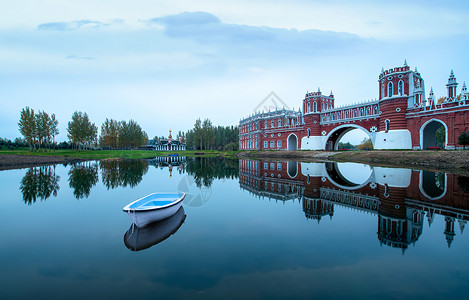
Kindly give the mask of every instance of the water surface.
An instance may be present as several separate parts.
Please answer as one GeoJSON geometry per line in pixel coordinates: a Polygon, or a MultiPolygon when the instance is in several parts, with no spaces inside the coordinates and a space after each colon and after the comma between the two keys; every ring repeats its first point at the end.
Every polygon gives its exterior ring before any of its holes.
{"type": "Polygon", "coordinates": [[[463,176],[406,169],[381,168],[349,163],[300,163],[296,162],[181,158],[150,160],[90,162],[79,164],[4,171],[0,172],[3,205],[0,253],[1,298],[133,298],[138,297],[183,298],[372,298],[433,298],[466,297],[469,277],[469,239],[464,229],[469,216],[469,180],[463,176]],[[130,219],[121,210],[128,203],[154,191],[182,191],[187,193],[183,210],[172,218],[142,229],[132,228],[130,219]]]}

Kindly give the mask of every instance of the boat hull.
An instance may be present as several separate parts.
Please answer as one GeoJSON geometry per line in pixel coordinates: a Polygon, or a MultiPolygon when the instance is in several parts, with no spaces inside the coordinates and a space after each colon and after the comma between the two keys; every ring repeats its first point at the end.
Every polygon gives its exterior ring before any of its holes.
{"type": "MultiPolygon", "coordinates": [[[[165,204],[161,206],[153,206],[155,205],[146,206],[145,203],[156,203],[152,199],[158,200],[158,193],[154,193],[127,205],[124,210],[135,225],[140,228],[144,227],[148,224],[163,220],[175,214],[179,209],[182,205],[185,195],[186,194],[182,193],[180,198],[175,201],[171,203],[165,204]],[[155,197],[151,198],[153,194],[155,197]]],[[[159,194],[163,197],[167,194],[159,194]]],[[[163,201],[165,203],[169,201],[163,201]]]]}

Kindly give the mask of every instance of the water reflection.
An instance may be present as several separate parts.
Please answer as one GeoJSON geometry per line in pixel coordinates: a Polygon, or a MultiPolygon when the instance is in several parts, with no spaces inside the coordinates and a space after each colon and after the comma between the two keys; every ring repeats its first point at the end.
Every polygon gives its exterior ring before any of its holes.
{"type": "Polygon", "coordinates": [[[239,177],[240,187],[259,197],[285,201],[298,199],[307,218],[316,220],[318,224],[323,217],[333,218],[335,206],[345,207],[376,215],[378,228],[377,237],[381,244],[404,250],[417,242],[423,231],[423,223],[426,215],[428,223],[432,223],[436,214],[442,215],[446,221],[443,233],[449,248],[455,237],[455,225],[457,222],[462,234],[469,215],[469,178],[461,176],[436,172],[377,167],[369,167],[364,177],[357,173],[362,165],[355,164],[282,162],[245,160],[239,160],[239,177]]]}
{"type": "Polygon", "coordinates": [[[181,206],[177,212],[172,216],[166,219],[150,224],[147,226],[140,228],[132,224],[128,231],[124,235],[124,242],[128,249],[135,251],[143,250],[151,247],[165,240],[178,231],[178,230],[185,221],[186,215],[182,206],[181,206]]]}
{"type": "Polygon", "coordinates": [[[86,198],[90,195],[91,189],[98,181],[98,167],[96,162],[87,162],[77,163],[72,165],[68,174],[70,179],[68,179],[69,185],[73,190],[73,194],[77,199],[86,198]]]}
{"type": "Polygon", "coordinates": [[[139,184],[143,178],[144,175],[148,172],[148,168],[149,162],[146,160],[119,160],[113,159],[111,160],[106,160],[100,161],[101,176],[104,185],[109,189],[113,189],[122,186],[124,187],[129,186],[133,188],[139,184]]]}
{"type": "Polygon", "coordinates": [[[20,190],[22,193],[24,202],[29,205],[36,202],[37,198],[44,200],[48,198],[53,195],[56,196],[60,188],[59,183],[60,177],[55,174],[55,166],[41,166],[39,167],[35,167],[29,168],[25,175],[22,179],[20,185],[20,190]]]}

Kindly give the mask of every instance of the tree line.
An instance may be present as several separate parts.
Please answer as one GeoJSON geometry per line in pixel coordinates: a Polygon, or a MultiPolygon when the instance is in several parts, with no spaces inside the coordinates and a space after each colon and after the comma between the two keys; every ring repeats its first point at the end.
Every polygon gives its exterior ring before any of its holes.
{"type": "Polygon", "coordinates": [[[188,149],[203,150],[236,150],[239,148],[238,131],[238,126],[214,126],[210,120],[206,119],[202,122],[200,118],[196,120],[193,129],[189,130],[185,135],[185,139],[188,149]]]}
{"type": "Polygon", "coordinates": [[[55,114],[50,115],[44,111],[40,111],[36,113],[33,109],[26,107],[21,110],[19,123],[18,124],[20,133],[23,135],[31,151],[40,150],[41,146],[47,150],[51,144],[55,143],[55,136],[59,135],[58,125],[58,121],[55,117],[55,114]]]}
{"type": "Polygon", "coordinates": [[[54,114],[50,115],[43,111],[36,112],[28,107],[24,107],[21,112],[18,124],[20,133],[24,136],[24,141],[29,145],[30,151],[34,151],[42,147],[45,149],[72,148],[81,150],[100,147],[110,149],[132,149],[148,143],[148,138],[146,133],[142,129],[139,124],[133,120],[127,121],[117,121],[112,119],[108,119],[101,125],[101,133],[98,146],[97,126],[91,122],[87,114],[83,112],[75,111],[67,125],[67,137],[70,143],[63,142],[58,145],[55,142],[55,137],[59,134],[58,125],[58,121],[54,114]]]}

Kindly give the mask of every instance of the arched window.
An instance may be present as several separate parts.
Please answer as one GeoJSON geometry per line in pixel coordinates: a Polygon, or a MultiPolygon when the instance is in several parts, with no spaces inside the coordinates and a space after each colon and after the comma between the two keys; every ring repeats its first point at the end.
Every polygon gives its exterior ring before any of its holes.
{"type": "Polygon", "coordinates": [[[385,121],[385,130],[386,132],[389,131],[390,125],[390,121],[391,120],[387,119],[385,121]]]}
{"type": "Polygon", "coordinates": [[[388,84],[388,97],[392,97],[393,95],[393,84],[394,83],[390,82],[388,84]]]}
{"type": "Polygon", "coordinates": [[[266,128],[267,128],[267,124],[268,124],[266,120],[264,126],[266,128]]]}
{"type": "Polygon", "coordinates": [[[307,136],[310,137],[311,129],[308,128],[307,131],[307,136]]]}
{"type": "Polygon", "coordinates": [[[313,112],[317,112],[317,104],[315,101],[313,104],[313,112]]]}
{"type": "Polygon", "coordinates": [[[278,122],[278,127],[281,127],[281,120],[279,117],[278,122]]]}
{"type": "Polygon", "coordinates": [[[323,101],[322,103],[322,110],[326,109],[325,108],[325,105],[323,101]]]}
{"type": "Polygon", "coordinates": [[[398,83],[398,95],[402,96],[404,91],[404,84],[402,80],[401,79],[398,83]]]}
{"type": "Polygon", "coordinates": [[[385,87],[383,83],[381,86],[381,97],[384,98],[385,96],[385,87]]]}
{"type": "Polygon", "coordinates": [[[285,125],[288,126],[289,124],[289,119],[287,118],[285,118],[285,125]]]}
{"type": "Polygon", "coordinates": [[[307,113],[311,112],[311,106],[309,102],[307,104],[307,113]]]}

